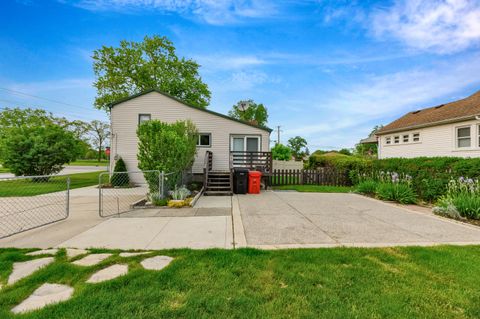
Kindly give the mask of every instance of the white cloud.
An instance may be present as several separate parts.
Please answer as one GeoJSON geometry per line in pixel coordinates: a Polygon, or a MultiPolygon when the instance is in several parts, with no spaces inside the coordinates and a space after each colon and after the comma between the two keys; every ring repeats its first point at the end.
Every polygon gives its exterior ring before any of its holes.
{"type": "Polygon", "coordinates": [[[236,23],[246,18],[261,18],[271,16],[276,13],[276,8],[272,2],[264,0],[59,0],[60,2],[69,3],[82,8],[93,11],[112,11],[129,12],[137,10],[155,10],[165,12],[175,12],[188,17],[195,17],[209,24],[218,25],[236,23]]]}
{"type": "Polygon", "coordinates": [[[380,10],[373,13],[371,18],[373,31],[377,37],[396,38],[411,48],[423,51],[429,51],[441,54],[459,52],[470,47],[477,46],[480,42],[480,1],[473,0],[397,0],[393,6],[385,10],[380,10]]]}
{"type": "MultiPolygon", "coordinates": [[[[421,68],[414,69],[378,76],[369,76],[359,81],[361,84],[347,86],[327,95],[315,93],[304,97],[304,104],[315,102],[308,111],[312,116],[306,120],[301,113],[292,113],[290,117],[281,121],[285,128],[285,135],[289,137],[296,135],[306,136],[308,140],[316,145],[335,145],[339,147],[350,147],[368,134],[373,126],[379,124],[385,124],[409,111],[431,106],[432,101],[447,102],[460,98],[459,93],[480,84],[478,76],[480,72],[480,56],[476,55],[435,65],[431,69],[421,68]]],[[[284,105],[278,104],[279,109],[283,109],[284,105]]]]}

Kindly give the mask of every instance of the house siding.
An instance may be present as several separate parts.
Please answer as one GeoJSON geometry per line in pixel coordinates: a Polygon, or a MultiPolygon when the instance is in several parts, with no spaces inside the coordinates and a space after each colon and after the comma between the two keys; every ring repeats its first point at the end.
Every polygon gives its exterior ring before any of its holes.
{"type": "Polygon", "coordinates": [[[213,170],[229,171],[230,135],[251,135],[260,136],[261,151],[269,151],[269,142],[270,135],[267,131],[234,121],[190,107],[157,92],[152,92],[115,105],[111,111],[111,129],[113,133],[111,143],[111,167],[113,167],[115,154],[119,156],[125,161],[128,170],[138,170],[137,152],[138,148],[138,139],[136,134],[139,114],[150,114],[152,120],[158,120],[169,123],[173,123],[179,120],[191,120],[196,126],[199,133],[211,133],[211,147],[197,147],[197,152],[192,169],[193,173],[203,173],[203,166],[205,153],[208,149],[213,152],[213,170]]]}
{"type": "Polygon", "coordinates": [[[411,130],[379,135],[379,158],[394,158],[437,157],[441,156],[460,157],[480,157],[479,136],[479,129],[480,121],[473,120],[429,127],[416,130],[411,130]],[[458,148],[456,145],[456,127],[471,126],[471,148],[458,148]],[[412,142],[412,133],[420,133],[420,142],[412,142]],[[403,143],[402,135],[409,134],[410,138],[409,143],[403,143]],[[394,144],[394,136],[400,136],[400,144],[394,144]],[[387,145],[385,141],[385,137],[391,137],[391,144],[387,145]]]}

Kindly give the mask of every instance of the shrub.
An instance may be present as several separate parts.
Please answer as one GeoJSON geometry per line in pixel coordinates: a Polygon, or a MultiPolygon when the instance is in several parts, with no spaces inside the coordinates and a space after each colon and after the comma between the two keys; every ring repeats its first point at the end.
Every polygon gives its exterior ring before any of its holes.
{"type": "Polygon", "coordinates": [[[437,204],[438,205],[434,210],[435,213],[446,215],[450,217],[458,218],[460,216],[465,218],[480,219],[480,181],[461,177],[457,179],[451,179],[448,184],[445,196],[441,197],[437,204]],[[456,212],[456,214],[452,214],[452,212],[456,212]]]}
{"type": "Polygon", "coordinates": [[[363,194],[372,195],[376,194],[376,191],[378,186],[378,182],[375,181],[370,179],[371,180],[366,180],[361,182],[357,184],[356,189],[355,187],[356,192],[363,194]]]}
{"type": "Polygon", "coordinates": [[[122,172],[127,172],[127,169],[125,163],[122,158],[120,158],[116,161],[114,169],[114,173],[111,177],[110,182],[112,186],[117,187],[128,186],[130,182],[128,173],[119,173],[122,172]]]}
{"type": "Polygon", "coordinates": [[[275,160],[279,160],[286,161],[290,160],[292,156],[292,151],[289,147],[282,144],[276,144],[271,150],[272,154],[272,158],[275,160]]]}
{"type": "Polygon", "coordinates": [[[453,206],[457,209],[461,216],[468,218],[475,219],[480,219],[480,196],[478,195],[469,194],[463,193],[465,194],[457,194],[451,198],[453,206]]]}
{"type": "Polygon", "coordinates": [[[151,201],[153,205],[158,206],[167,206],[168,204],[168,199],[164,198],[159,194],[151,194],[150,197],[150,201],[151,201]]]}
{"type": "Polygon", "coordinates": [[[75,160],[80,153],[79,141],[73,133],[58,125],[54,124],[48,124],[44,126],[22,126],[10,129],[5,133],[4,140],[2,147],[2,156],[4,166],[17,176],[25,175],[48,175],[56,173],[62,169],[64,164],[75,160]]]}
{"type": "MultiPolygon", "coordinates": [[[[139,163],[138,167],[142,170],[154,170],[163,171],[166,173],[174,173],[165,181],[168,188],[172,188],[182,176],[182,172],[191,167],[195,156],[198,133],[194,125],[191,121],[178,121],[172,124],[164,123],[157,120],[150,120],[142,123],[138,128],[137,133],[139,140],[138,152],[137,156],[139,163]]],[[[151,174],[145,174],[145,178],[149,185],[151,192],[157,189],[158,177],[151,174]]]]}
{"type": "Polygon", "coordinates": [[[445,194],[447,186],[452,177],[455,178],[462,176],[480,177],[480,158],[470,158],[466,159],[462,158],[442,157],[422,157],[413,159],[397,158],[374,160],[370,161],[368,165],[358,165],[349,172],[353,183],[358,183],[357,176],[369,176],[377,174],[379,172],[395,172],[411,176],[412,180],[411,186],[420,199],[430,202],[434,201],[445,194]]]}
{"type": "Polygon", "coordinates": [[[169,191],[169,194],[173,200],[184,200],[192,193],[184,186],[178,187],[176,185],[173,191],[169,191]]]}
{"type": "Polygon", "coordinates": [[[398,202],[402,204],[411,204],[416,202],[416,196],[414,192],[410,186],[406,184],[400,183],[380,183],[377,188],[377,196],[379,199],[398,202]]]}

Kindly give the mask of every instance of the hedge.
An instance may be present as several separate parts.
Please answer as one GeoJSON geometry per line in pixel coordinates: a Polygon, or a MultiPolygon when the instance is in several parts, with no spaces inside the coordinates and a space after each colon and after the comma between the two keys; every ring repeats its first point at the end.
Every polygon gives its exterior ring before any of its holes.
{"type": "Polygon", "coordinates": [[[430,202],[434,201],[439,197],[445,193],[447,184],[451,178],[465,177],[474,178],[480,178],[480,158],[433,157],[421,157],[409,159],[401,158],[395,158],[376,160],[367,159],[360,157],[352,156],[348,156],[336,153],[329,153],[322,155],[315,154],[311,156],[305,166],[310,169],[316,169],[320,167],[335,167],[342,170],[348,171],[352,184],[357,184],[359,175],[374,176],[381,172],[395,172],[401,174],[410,175],[412,178],[412,186],[416,193],[419,199],[430,202]]]}
{"type": "Polygon", "coordinates": [[[425,201],[432,202],[445,193],[448,183],[451,178],[465,177],[476,178],[480,178],[480,158],[472,158],[432,157],[421,157],[412,159],[396,158],[376,160],[372,160],[368,165],[358,166],[350,170],[349,174],[354,184],[356,182],[355,177],[364,174],[368,176],[380,172],[396,172],[400,174],[406,174],[412,176],[412,185],[419,198],[425,201]]]}

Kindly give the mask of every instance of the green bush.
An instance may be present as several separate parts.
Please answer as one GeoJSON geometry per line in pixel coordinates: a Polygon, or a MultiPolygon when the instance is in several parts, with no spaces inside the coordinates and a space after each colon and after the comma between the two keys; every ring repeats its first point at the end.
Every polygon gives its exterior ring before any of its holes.
{"type": "Polygon", "coordinates": [[[111,177],[110,182],[112,186],[117,187],[128,186],[130,182],[128,173],[119,173],[122,172],[127,172],[127,169],[125,163],[122,158],[120,158],[116,161],[114,169],[114,173],[111,177]]]}
{"type": "Polygon", "coordinates": [[[464,217],[462,218],[480,219],[480,180],[461,177],[457,179],[452,179],[448,182],[446,194],[440,198],[440,199],[437,203],[438,207],[435,207],[434,212],[440,214],[455,218],[464,217]]]}
{"type": "Polygon", "coordinates": [[[453,204],[460,214],[461,216],[472,219],[480,219],[480,196],[473,194],[457,194],[451,198],[453,204]]]}
{"type": "Polygon", "coordinates": [[[357,185],[355,189],[355,191],[362,194],[371,195],[375,195],[378,186],[378,182],[370,179],[371,180],[366,180],[359,183],[357,185]]]}
{"type": "Polygon", "coordinates": [[[377,175],[381,172],[395,172],[399,174],[409,175],[412,180],[412,186],[419,199],[429,202],[433,202],[445,194],[447,186],[451,178],[457,178],[463,176],[468,176],[474,178],[480,177],[480,158],[471,158],[435,157],[421,157],[412,159],[396,158],[376,160],[369,161],[367,165],[358,165],[350,170],[349,176],[354,184],[359,183],[359,177],[366,176],[368,177],[377,175]]]}
{"type": "Polygon", "coordinates": [[[38,175],[48,175],[57,173],[62,169],[64,164],[74,161],[80,153],[79,140],[75,137],[73,133],[58,125],[54,124],[47,124],[44,126],[22,126],[8,129],[4,134],[4,141],[2,144],[2,157],[4,166],[17,176],[38,175]]]}
{"type": "Polygon", "coordinates": [[[401,183],[382,183],[378,185],[376,190],[378,198],[382,200],[394,201],[398,202],[402,204],[411,204],[416,202],[416,196],[413,190],[409,185],[401,183]]]}
{"type": "Polygon", "coordinates": [[[290,160],[292,157],[292,151],[289,147],[282,144],[276,144],[271,150],[272,154],[272,158],[275,160],[279,160],[286,161],[290,160]]]}
{"type": "MultiPolygon", "coordinates": [[[[174,187],[181,178],[183,172],[191,167],[193,163],[196,151],[196,145],[198,137],[198,133],[194,124],[190,121],[180,121],[170,124],[161,122],[157,120],[144,121],[137,130],[139,140],[137,157],[139,162],[138,167],[142,170],[155,170],[162,171],[166,173],[174,173],[164,182],[169,190],[174,187]]],[[[147,180],[151,193],[158,189],[158,175],[145,173],[145,179],[147,180]]]]}

